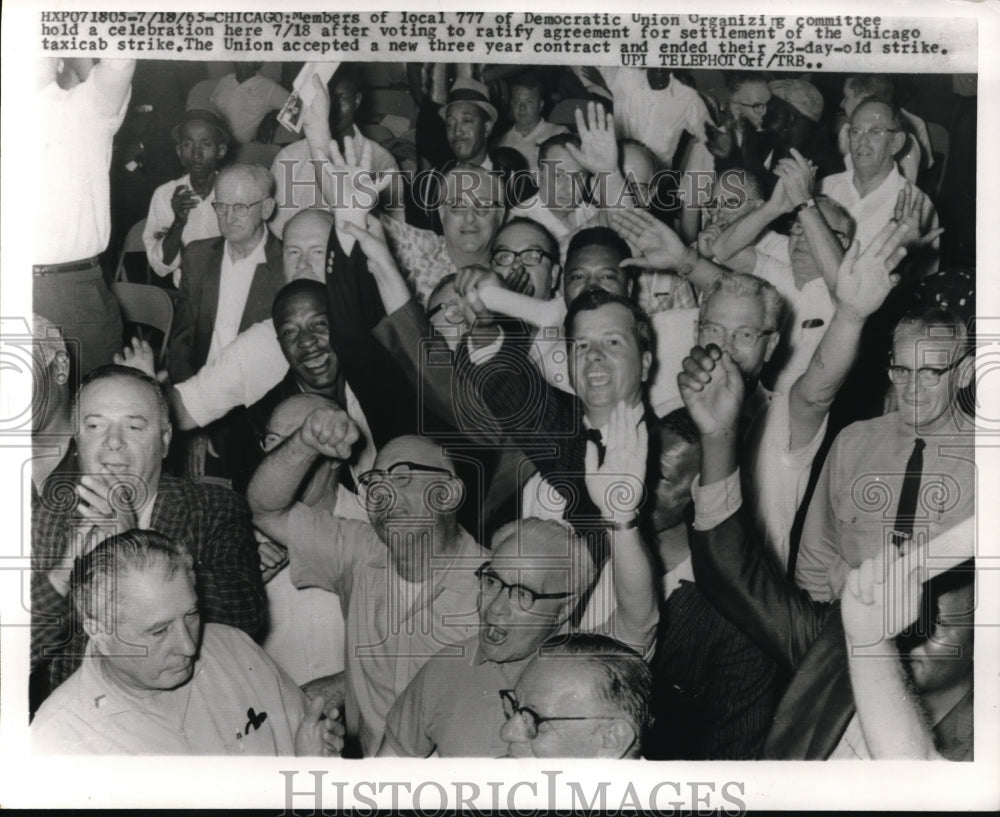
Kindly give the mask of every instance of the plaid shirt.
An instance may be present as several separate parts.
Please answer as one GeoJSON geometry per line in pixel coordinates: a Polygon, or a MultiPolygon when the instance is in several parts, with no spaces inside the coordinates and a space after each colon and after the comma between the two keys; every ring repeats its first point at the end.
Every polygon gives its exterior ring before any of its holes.
{"type": "MultiPolygon", "coordinates": [[[[160,479],[150,525],[152,529],[188,547],[194,559],[202,621],[227,624],[241,629],[254,638],[261,637],[266,619],[266,600],[249,510],[244,499],[232,491],[216,485],[202,484],[165,475],[160,479]]],[[[48,669],[47,694],[75,671],[85,650],[86,638],[66,596],[59,594],[48,580],[47,574],[61,558],[72,530],[71,519],[76,503],[62,500],[74,496],[75,474],[57,470],[46,484],[42,498],[34,497],[32,512],[32,612],[31,669],[48,669]]]]}

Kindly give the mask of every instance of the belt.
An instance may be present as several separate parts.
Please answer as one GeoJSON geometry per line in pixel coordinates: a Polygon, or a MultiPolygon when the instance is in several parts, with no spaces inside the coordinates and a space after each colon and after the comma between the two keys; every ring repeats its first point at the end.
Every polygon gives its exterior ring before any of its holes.
{"type": "Polygon", "coordinates": [[[40,265],[33,265],[32,270],[33,274],[40,275],[56,273],[60,273],[81,272],[100,268],[97,257],[93,257],[86,259],[58,264],[40,265]]]}

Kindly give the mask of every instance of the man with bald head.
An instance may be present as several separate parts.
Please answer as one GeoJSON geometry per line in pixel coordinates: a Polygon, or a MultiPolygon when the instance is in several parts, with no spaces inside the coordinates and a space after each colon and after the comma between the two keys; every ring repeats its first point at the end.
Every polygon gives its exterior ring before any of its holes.
{"type": "MultiPolygon", "coordinates": [[[[499,756],[505,752],[500,733],[505,714],[497,692],[513,687],[526,664],[539,653],[541,645],[556,634],[567,634],[578,626],[581,602],[606,604],[604,597],[589,598],[597,571],[587,542],[569,527],[553,520],[526,518],[503,526],[494,536],[492,558],[475,571],[479,582],[479,635],[464,644],[463,660],[455,660],[446,650],[425,664],[390,711],[381,754],[425,757],[434,752],[441,756],[499,756]]],[[[615,519],[610,571],[613,575],[614,610],[592,619],[603,623],[582,628],[603,631],[632,646],[641,655],[651,655],[658,614],[651,558],[634,524],[641,491],[625,496],[621,490],[629,481],[638,488],[639,478],[625,476],[644,470],[646,435],[629,420],[623,403],[615,409],[609,431],[617,444],[599,468],[597,447],[590,443],[586,484],[592,500],[605,518],[615,519]]]]}
{"type": "MultiPolygon", "coordinates": [[[[347,639],[347,695],[345,707],[348,736],[359,739],[364,754],[373,755],[381,742],[386,713],[418,669],[444,645],[459,645],[475,632],[477,584],[473,571],[485,561],[485,551],[458,525],[457,514],[465,493],[451,461],[430,441],[410,435],[393,439],[381,448],[371,470],[358,476],[369,522],[351,520],[295,501],[297,488],[320,456],[345,461],[360,433],[347,413],[329,407],[314,410],[296,432],[266,456],[250,484],[248,495],[257,528],[289,549],[291,577],[296,586],[321,587],[339,593],[346,611],[347,639]]],[[[461,649],[455,646],[452,654],[461,656],[461,649]]]]}

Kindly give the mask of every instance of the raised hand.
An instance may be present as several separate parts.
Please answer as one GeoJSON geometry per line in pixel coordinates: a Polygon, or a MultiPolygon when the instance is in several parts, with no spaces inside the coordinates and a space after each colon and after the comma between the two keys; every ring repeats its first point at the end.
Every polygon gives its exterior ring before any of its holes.
{"type": "Polygon", "coordinates": [[[774,172],[782,184],[783,190],[791,209],[807,201],[813,194],[815,171],[815,167],[796,150],[790,148],[791,158],[785,158],[780,160],[774,172]]]}
{"type": "Polygon", "coordinates": [[[891,554],[887,561],[882,553],[872,559],[868,559],[848,574],[842,598],[841,612],[848,644],[854,647],[876,647],[886,639],[896,637],[918,618],[923,587],[921,579],[920,562],[915,551],[902,556],[891,554]]]}
{"type": "Polygon", "coordinates": [[[618,172],[618,150],[613,117],[603,106],[592,101],[587,104],[586,119],[580,107],[575,109],[575,118],[581,144],[580,149],[570,144],[565,145],[567,151],[583,168],[592,174],[618,172]]]}
{"type": "Polygon", "coordinates": [[[170,203],[173,211],[175,220],[182,224],[186,224],[190,211],[196,207],[201,200],[188,185],[178,185],[174,190],[170,203]]]}
{"type": "Polygon", "coordinates": [[[355,223],[348,223],[344,225],[344,231],[355,238],[368,260],[369,272],[373,274],[384,274],[394,271],[398,272],[398,267],[392,255],[385,238],[384,228],[378,218],[369,214],[363,227],[355,223]]]}
{"type": "Polygon", "coordinates": [[[722,227],[717,224],[711,224],[700,231],[697,237],[697,247],[699,255],[709,259],[715,257],[714,246],[716,241],[721,235],[723,231],[722,227]]]}
{"type": "Polygon", "coordinates": [[[295,734],[295,756],[306,757],[332,757],[339,756],[344,744],[343,738],[344,729],[335,714],[332,716],[326,712],[326,699],[320,695],[309,699],[307,711],[295,734]]]}
{"type": "Polygon", "coordinates": [[[315,140],[328,141],[330,137],[329,125],[330,105],[330,98],[327,86],[315,73],[311,79],[312,85],[315,92],[311,103],[303,106],[302,116],[301,120],[306,138],[311,141],[315,140]]]}
{"type": "Polygon", "coordinates": [[[923,201],[923,195],[908,182],[904,188],[899,192],[894,210],[894,215],[890,224],[894,223],[906,226],[906,230],[901,239],[901,244],[911,250],[927,246],[937,239],[944,232],[943,228],[932,229],[925,235],[921,235],[921,212],[923,201]]]}
{"type": "Polygon", "coordinates": [[[861,253],[859,241],[854,241],[846,253],[838,269],[834,292],[838,310],[845,310],[859,321],[863,321],[881,306],[891,289],[899,283],[900,275],[892,272],[906,254],[903,242],[910,229],[909,225],[890,221],[861,253]]]}
{"type": "Polygon", "coordinates": [[[167,382],[168,376],[166,370],[155,370],[155,354],[150,344],[146,341],[133,336],[129,345],[124,347],[122,353],[115,353],[112,360],[115,364],[127,366],[134,368],[163,383],[167,382]]]}
{"type": "Polygon", "coordinates": [[[605,442],[606,452],[603,464],[599,466],[598,448],[593,441],[588,441],[585,459],[586,476],[585,481],[589,495],[602,514],[620,523],[629,521],[634,517],[643,500],[648,446],[648,432],[642,419],[637,423],[631,418],[632,410],[621,400],[612,410],[605,442]]]}
{"type": "Polygon", "coordinates": [[[315,410],[307,416],[299,432],[303,443],[321,455],[338,460],[346,460],[350,458],[352,445],[359,439],[359,430],[356,424],[344,410],[331,407],[322,407],[315,410]]]}
{"type": "Polygon", "coordinates": [[[737,365],[728,352],[724,352],[711,343],[707,348],[693,347],[689,356],[684,359],[678,381],[681,396],[702,436],[708,436],[735,433],[743,400],[745,387],[743,377],[737,365]]]}
{"type": "Polygon", "coordinates": [[[493,315],[483,303],[478,291],[481,287],[494,286],[505,288],[503,280],[492,270],[480,265],[469,265],[459,270],[456,277],[455,286],[456,292],[465,299],[469,307],[475,314],[480,321],[492,319],[493,315]]]}
{"type": "Polygon", "coordinates": [[[342,152],[336,140],[331,139],[328,146],[329,160],[323,171],[331,177],[333,193],[328,200],[333,208],[341,208],[359,213],[366,213],[376,206],[379,194],[389,184],[390,178],[387,174],[377,178],[372,169],[372,142],[363,136],[355,137],[344,137],[344,148],[342,152]]]}
{"type": "Polygon", "coordinates": [[[689,271],[697,257],[696,252],[688,247],[684,243],[671,228],[643,210],[633,209],[610,210],[610,217],[613,228],[633,246],[640,250],[642,255],[621,261],[621,266],[633,266],[645,269],[665,270],[670,269],[689,271]]]}

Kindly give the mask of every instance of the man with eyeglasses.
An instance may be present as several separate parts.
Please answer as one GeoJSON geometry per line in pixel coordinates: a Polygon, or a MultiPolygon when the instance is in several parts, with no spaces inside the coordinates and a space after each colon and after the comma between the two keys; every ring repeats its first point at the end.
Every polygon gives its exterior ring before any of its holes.
{"type": "MultiPolygon", "coordinates": [[[[372,470],[358,476],[369,522],[354,521],[295,501],[298,487],[319,457],[347,460],[358,437],[358,427],[344,411],[323,407],[310,414],[298,430],[264,458],[249,487],[248,498],[257,528],[289,549],[291,577],[296,586],[317,586],[339,594],[345,609],[347,652],[347,695],[345,708],[348,736],[358,739],[364,755],[373,755],[381,742],[387,711],[420,667],[444,645],[458,645],[476,632],[478,583],[473,572],[487,554],[458,523],[456,514],[464,498],[464,488],[451,462],[432,441],[414,436],[395,438],[380,449],[372,470]]],[[[452,655],[462,657],[457,646],[452,655]]]]}
{"type": "Polygon", "coordinates": [[[621,643],[603,635],[575,634],[568,637],[553,639],[525,669],[515,688],[500,691],[506,719],[500,735],[507,743],[509,757],[635,759],[641,757],[643,733],[649,725],[653,683],[649,668],[640,656],[621,643]]]}
{"type": "MultiPolygon", "coordinates": [[[[207,363],[219,357],[223,349],[234,341],[239,333],[268,317],[274,297],[283,285],[281,243],[266,230],[265,222],[273,212],[273,181],[268,171],[256,165],[235,164],[221,171],[216,179],[214,207],[221,237],[190,242],[182,251],[180,292],[168,343],[169,355],[167,367],[172,382],[178,383],[188,379],[207,363]]],[[[184,443],[187,453],[185,471],[190,478],[201,478],[207,471],[215,476],[232,477],[234,466],[226,463],[226,445],[227,424],[225,420],[212,427],[189,435],[184,443]]]]}
{"type": "MultiPolygon", "coordinates": [[[[886,223],[893,219],[898,196],[909,184],[900,172],[895,157],[907,137],[901,127],[898,109],[887,101],[871,96],[856,106],[852,114],[848,128],[849,151],[853,168],[822,179],[820,190],[846,208],[857,224],[857,238],[863,251],[886,223]]],[[[918,235],[907,242],[908,256],[907,266],[916,280],[937,269],[939,245],[935,234],[926,240],[919,238],[932,233],[939,224],[934,206],[926,195],[914,187],[913,192],[919,203],[918,235]]]]}
{"type": "Polygon", "coordinates": [[[886,415],[850,425],[838,435],[827,458],[806,517],[795,573],[797,583],[819,602],[839,597],[849,570],[879,553],[887,537],[897,542],[907,538],[932,537],[974,514],[976,481],[971,422],[958,403],[958,392],[970,383],[974,372],[971,342],[965,322],[955,314],[939,308],[905,315],[895,327],[888,373],[898,408],[886,415]],[[905,493],[913,494],[919,500],[909,508],[900,508],[905,493]]]}
{"type": "Polygon", "coordinates": [[[479,635],[464,644],[464,661],[450,659],[447,649],[423,666],[390,711],[381,754],[425,757],[435,752],[440,756],[497,757],[505,749],[499,735],[504,715],[496,691],[513,686],[523,670],[550,637],[580,629],[592,629],[612,635],[647,657],[651,654],[658,617],[652,559],[634,523],[641,496],[641,477],[624,476],[643,472],[647,453],[645,428],[634,426],[623,403],[619,405],[610,423],[608,455],[600,468],[595,444],[588,458],[587,487],[597,509],[615,524],[612,558],[614,610],[607,610],[598,628],[577,622],[577,609],[595,579],[595,569],[586,540],[558,521],[529,518],[506,524],[494,536],[492,558],[476,570],[479,586],[479,635]],[[619,489],[634,489],[614,503],[608,498],[619,489]]]}

